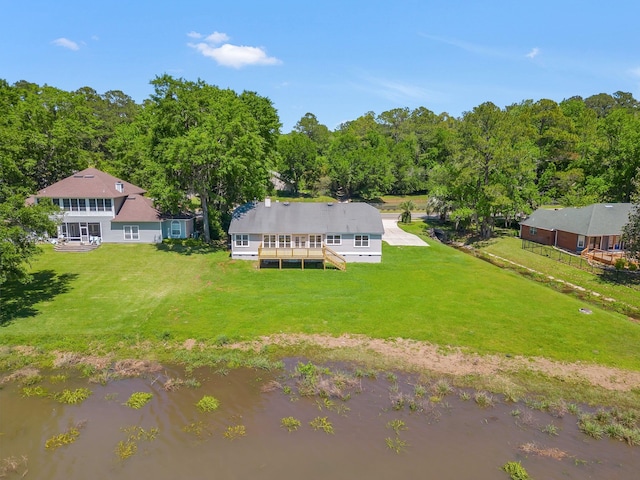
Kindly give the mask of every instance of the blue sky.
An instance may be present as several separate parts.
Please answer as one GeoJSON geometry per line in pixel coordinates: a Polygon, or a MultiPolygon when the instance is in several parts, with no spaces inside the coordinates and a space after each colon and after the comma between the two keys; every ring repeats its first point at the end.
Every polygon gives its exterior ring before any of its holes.
{"type": "Polygon", "coordinates": [[[223,88],[254,91],[273,100],[286,134],[307,111],[331,129],[371,111],[377,114],[398,107],[424,108],[457,116],[488,100],[502,107],[525,100],[547,98],[559,101],[572,96],[627,91],[640,100],[640,3],[636,0],[601,1],[591,0],[519,0],[327,1],[306,2],[300,1],[136,0],[35,1],[0,0],[3,21],[0,30],[0,77],[11,83],[24,80],[70,90],[89,85],[100,93],[120,89],[140,103],[151,94],[150,80],[164,73],[190,80],[200,79],[223,88]]]}

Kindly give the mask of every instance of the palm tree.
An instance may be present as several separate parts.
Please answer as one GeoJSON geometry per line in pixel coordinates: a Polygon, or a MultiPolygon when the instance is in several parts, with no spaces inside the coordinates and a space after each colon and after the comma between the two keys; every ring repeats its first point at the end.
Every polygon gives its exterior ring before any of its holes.
{"type": "Polygon", "coordinates": [[[415,204],[410,200],[401,203],[399,208],[403,211],[400,216],[400,221],[403,223],[408,224],[412,222],[411,210],[415,209],[415,204]]]}

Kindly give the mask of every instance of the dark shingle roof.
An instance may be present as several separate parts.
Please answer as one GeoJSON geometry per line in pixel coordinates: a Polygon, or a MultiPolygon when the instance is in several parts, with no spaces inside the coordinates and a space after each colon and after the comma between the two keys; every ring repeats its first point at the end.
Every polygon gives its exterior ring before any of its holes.
{"type": "Polygon", "coordinates": [[[269,233],[313,234],[340,233],[357,233],[380,234],[384,233],[381,216],[378,210],[366,203],[331,203],[271,202],[271,207],[266,207],[264,202],[247,203],[234,211],[229,231],[232,234],[269,233]]]}
{"type": "Polygon", "coordinates": [[[118,213],[112,221],[117,223],[124,222],[159,222],[161,219],[159,212],[155,208],[151,199],[135,194],[128,196],[118,213]]]}
{"type": "Polygon", "coordinates": [[[611,204],[595,204],[578,208],[565,208],[552,210],[548,209],[539,209],[534,212],[526,219],[522,221],[520,225],[550,230],[559,230],[587,236],[617,235],[621,234],[623,226],[628,223],[632,205],[628,203],[615,203],[611,204]]]}
{"type": "Polygon", "coordinates": [[[39,191],[36,197],[57,198],[117,198],[126,196],[130,194],[144,194],[145,190],[128,182],[119,179],[111,175],[94,168],[88,168],[51,185],[39,191]],[[122,183],[123,187],[122,193],[116,189],[116,183],[122,183]]]}

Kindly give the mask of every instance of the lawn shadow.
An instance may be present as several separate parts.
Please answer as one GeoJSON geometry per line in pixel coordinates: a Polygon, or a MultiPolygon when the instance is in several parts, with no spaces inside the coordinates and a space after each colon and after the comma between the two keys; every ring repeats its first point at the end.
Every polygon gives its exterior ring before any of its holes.
{"type": "Polygon", "coordinates": [[[214,241],[209,244],[197,239],[187,239],[183,240],[166,240],[161,243],[155,244],[158,251],[175,253],[187,256],[201,254],[208,254],[227,250],[226,242],[220,241],[214,241]]]}
{"type": "Polygon", "coordinates": [[[59,295],[68,292],[70,288],[70,283],[78,277],[78,275],[69,273],[58,275],[52,270],[43,270],[32,274],[30,282],[26,283],[14,282],[16,281],[6,282],[2,287],[2,293],[0,296],[0,326],[7,326],[14,320],[20,318],[25,318],[34,316],[38,313],[34,306],[41,302],[50,300],[59,295]]]}
{"type": "Polygon", "coordinates": [[[607,283],[622,285],[632,288],[636,290],[640,289],[640,272],[634,271],[611,269],[603,269],[599,274],[600,280],[607,283]]]}

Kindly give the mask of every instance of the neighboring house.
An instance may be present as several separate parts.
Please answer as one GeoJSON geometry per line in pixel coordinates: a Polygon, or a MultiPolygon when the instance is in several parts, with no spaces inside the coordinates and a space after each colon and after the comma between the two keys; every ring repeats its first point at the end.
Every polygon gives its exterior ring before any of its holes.
{"type": "Polygon", "coordinates": [[[300,261],[303,267],[306,260],[327,263],[331,263],[341,269],[346,262],[380,262],[382,253],[382,235],[384,231],[381,216],[378,210],[366,203],[331,203],[275,202],[267,199],[263,202],[252,202],[239,207],[234,211],[229,229],[232,258],[265,261],[278,261],[281,267],[283,261],[300,261]]]}
{"type": "Polygon", "coordinates": [[[35,202],[42,198],[50,198],[62,211],[58,228],[58,237],[70,241],[95,244],[104,242],[115,243],[157,243],[166,238],[188,238],[193,233],[194,219],[188,215],[170,216],[162,215],[154,206],[152,200],[144,196],[145,190],[94,168],[88,168],[43,189],[35,195],[35,202]]]}
{"type": "Polygon", "coordinates": [[[629,216],[632,206],[629,202],[613,204],[595,204],[580,208],[538,209],[527,218],[520,222],[520,235],[522,239],[553,246],[567,250],[580,253],[584,250],[620,251],[625,248],[621,239],[623,227],[629,222],[629,216]]]}

